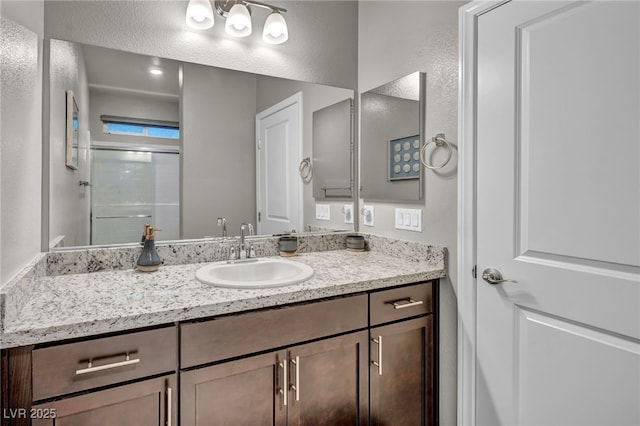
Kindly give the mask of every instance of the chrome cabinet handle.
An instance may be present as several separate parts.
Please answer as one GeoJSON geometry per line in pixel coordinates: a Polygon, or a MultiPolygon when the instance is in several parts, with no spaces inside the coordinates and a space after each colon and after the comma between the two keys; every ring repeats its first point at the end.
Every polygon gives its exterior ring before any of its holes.
{"type": "Polygon", "coordinates": [[[378,368],[378,375],[382,375],[382,355],[383,350],[382,341],[382,336],[378,336],[376,340],[376,338],[373,338],[370,340],[378,345],[378,361],[371,361],[372,364],[378,368]]]}
{"type": "Polygon", "coordinates": [[[167,403],[167,411],[166,409],[167,414],[167,418],[166,425],[168,426],[172,426],[172,389],[171,387],[167,387],[166,391],[167,403]]]}
{"type": "Polygon", "coordinates": [[[111,369],[122,367],[139,363],[141,361],[139,358],[135,359],[130,359],[129,353],[123,354],[125,357],[124,361],[93,367],[92,364],[93,359],[89,359],[87,368],[83,369],[76,370],[75,374],[80,375],[111,369]]]}
{"type": "Polygon", "coordinates": [[[287,386],[288,381],[287,366],[288,363],[286,361],[282,361],[278,363],[278,366],[283,369],[283,386],[278,389],[278,391],[282,396],[283,394],[283,404],[286,408],[288,400],[287,395],[288,395],[287,386]]]}
{"type": "Polygon", "coordinates": [[[502,275],[500,271],[492,268],[486,268],[482,274],[482,278],[487,282],[493,285],[505,282],[510,282],[517,283],[517,281],[509,279],[505,279],[502,275]]]}
{"type": "Polygon", "coordinates": [[[291,361],[295,366],[295,384],[292,383],[290,386],[291,389],[295,391],[295,401],[299,401],[300,399],[300,363],[299,356],[296,356],[294,360],[293,358],[291,361]]]}
{"type": "Polygon", "coordinates": [[[393,305],[394,309],[402,309],[417,306],[422,305],[424,302],[420,300],[416,301],[409,297],[406,298],[393,301],[386,302],[384,303],[393,305]]]}

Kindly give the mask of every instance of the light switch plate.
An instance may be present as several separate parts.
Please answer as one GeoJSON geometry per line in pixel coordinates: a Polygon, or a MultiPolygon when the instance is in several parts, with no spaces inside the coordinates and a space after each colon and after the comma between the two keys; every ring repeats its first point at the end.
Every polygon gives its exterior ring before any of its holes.
{"type": "Polygon", "coordinates": [[[416,232],[422,232],[422,209],[403,209],[395,208],[395,229],[406,230],[416,232]]]}
{"type": "Polygon", "coordinates": [[[319,220],[324,220],[328,221],[331,219],[330,214],[330,205],[326,204],[316,204],[316,219],[319,220]]]}
{"type": "Polygon", "coordinates": [[[354,222],[353,208],[354,208],[353,204],[345,204],[343,208],[344,218],[344,223],[347,224],[353,224],[354,222]]]}
{"type": "Polygon", "coordinates": [[[370,205],[364,205],[363,208],[362,212],[363,216],[363,223],[364,225],[373,227],[375,223],[374,216],[374,206],[370,205]]]}

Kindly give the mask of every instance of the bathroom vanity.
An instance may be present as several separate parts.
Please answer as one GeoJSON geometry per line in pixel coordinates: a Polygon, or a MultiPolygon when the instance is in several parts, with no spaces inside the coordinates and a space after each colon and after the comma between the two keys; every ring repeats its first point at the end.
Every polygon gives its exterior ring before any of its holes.
{"type": "Polygon", "coordinates": [[[3,424],[53,425],[64,421],[73,424],[213,425],[218,424],[321,424],[334,425],[437,424],[438,279],[445,276],[445,254],[436,262],[409,260],[374,252],[358,253],[337,250],[302,254],[296,259],[314,268],[315,276],[306,282],[286,287],[249,290],[214,288],[196,281],[193,272],[203,264],[166,266],[153,275],[127,270],[44,277],[38,284],[40,292],[28,302],[14,323],[5,321],[2,357],[3,424]]]}

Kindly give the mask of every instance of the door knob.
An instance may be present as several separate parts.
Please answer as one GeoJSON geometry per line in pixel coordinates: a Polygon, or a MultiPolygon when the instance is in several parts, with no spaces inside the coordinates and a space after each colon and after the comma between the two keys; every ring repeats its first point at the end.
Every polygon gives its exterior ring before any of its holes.
{"type": "Polygon", "coordinates": [[[517,281],[509,279],[505,279],[502,275],[500,271],[492,268],[486,268],[482,274],[482,278],[487,282],[494,285],[505,282],[512,282],[517,283],[517,281]]]}

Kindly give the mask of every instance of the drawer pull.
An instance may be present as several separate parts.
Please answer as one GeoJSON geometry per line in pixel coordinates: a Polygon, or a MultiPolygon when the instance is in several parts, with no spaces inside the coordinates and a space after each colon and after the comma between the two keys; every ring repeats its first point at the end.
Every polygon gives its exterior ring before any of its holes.
{"type": "Polygon", "coordinates": [[[295,366],[296,382],[295,384],[291,384],[291,389],[295,391],[295,401],[299,401],[300,399],[300,380],[299,376],[300,372],[300,363],[299,356],[296,356],[294,360],[293,358],[291,361],[295,366]]]}
{"type": "Polygon", "coordinates": [[[167,416],[166,425],[168,426],[172,426],[172,389],[171,387],[167,387],[166,391],[167,405],[167,410],[166,408],[167,416]]]}
{"type": "Polygon", "coordinates": [[[125,360],[123,361],[92,367],[92,359],[89,360],[87,368],[78,370],[77,369],[75,375],[81,375],[101,371],[136,364],[140,362],[139,358],[134,359],[130,359],[128,352],[125,356],[125,360]]]}
{"type": "Polygon", "coordinates": [[[424,302],[420,300],[416,301],[411,298],[405,298],[398,300],[394,301],[386,302],[385,303],[393,305],[394,309],[402,309],[417,306],[422,305],[424,302]]]}
{"type": "Polygon", "coordinates": [[[288,382],[288,374],[287,367],[288,363],[285,359],[284,361],[278,363],[278,366],[283,369],[283,385],[282,387],[278,389],[278,393],[280,393],[283,397],[283,406],[286,407],[288,402],[288,391],[286,387],[288,382]]]}
{"type": "Polygon", "coordinates": [[[371,340],[372,342],[377,344],[378,346],[378,361],[371,361],[372,365],[376,366],[378,370],[378,374],[382,376],[382,361],[383,351],[382,340],[382,336],[378,336],[376,340],[376,338],[372,338],[371,340]]]}

